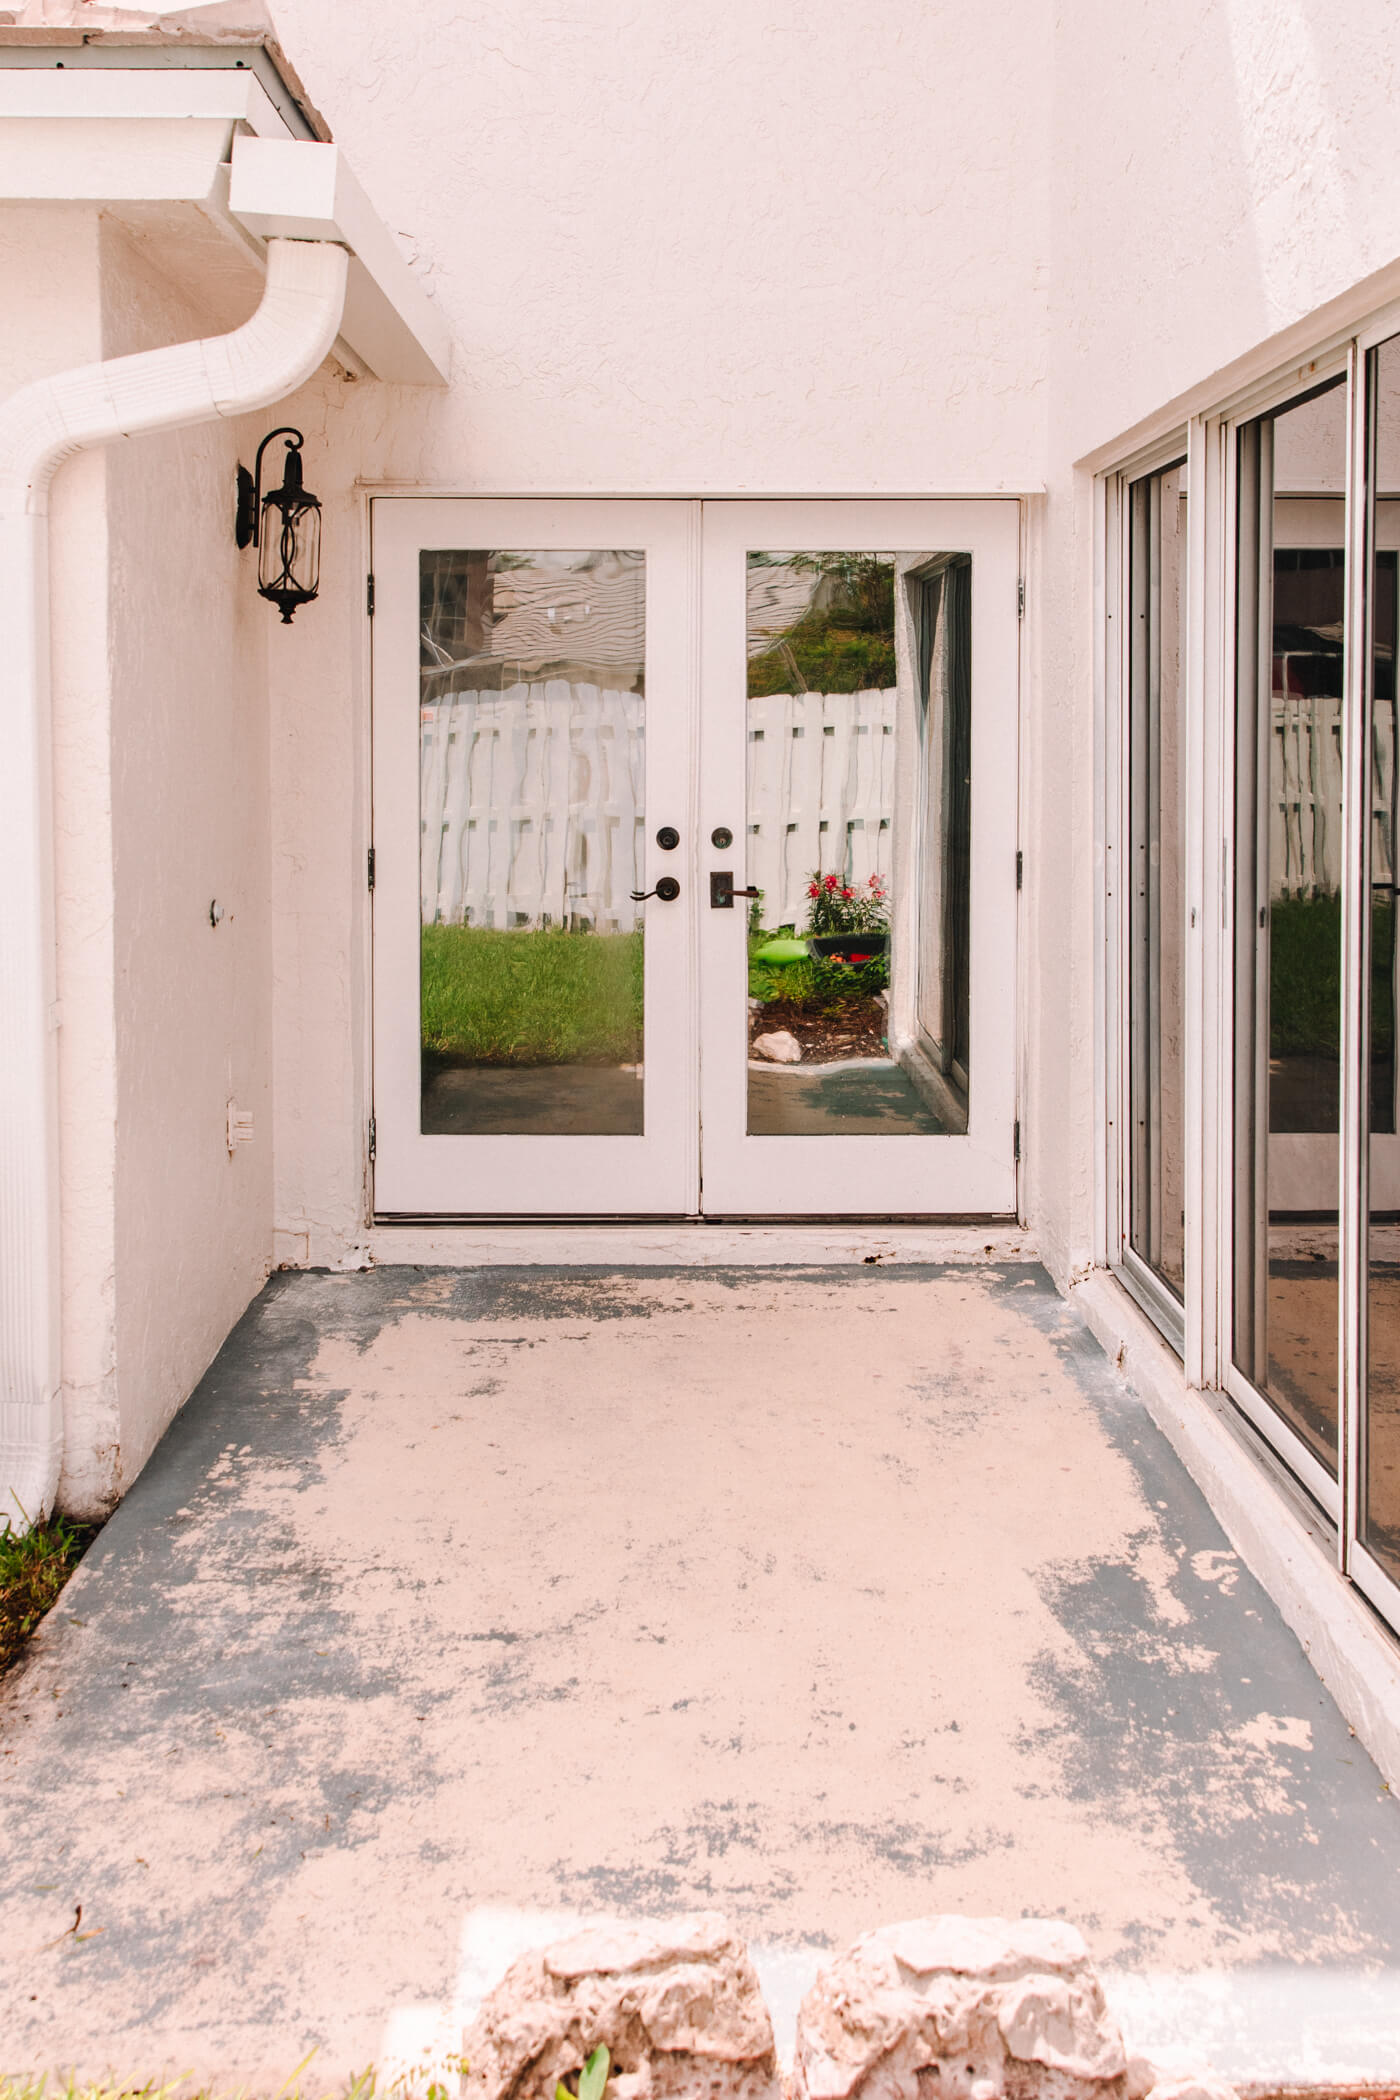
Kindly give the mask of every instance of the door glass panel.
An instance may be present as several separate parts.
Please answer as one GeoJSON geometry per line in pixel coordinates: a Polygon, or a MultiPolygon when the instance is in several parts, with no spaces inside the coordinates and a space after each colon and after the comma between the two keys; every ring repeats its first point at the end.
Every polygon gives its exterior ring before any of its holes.
{"type": "Polygon", "coordinates": [[[643,908],[629,894],[643,886],[645,559],[638,551],[425,550],[420,557],[421,1130],[429,1134],[632,1135],[643,1131],[643,908]]]}
{"type": "Polygon", "coordinates": [[[1392,338],[1371,355],[1371,393],[1374,406],[1374,553],[1369,621],[1371,672],[1369,756],[1371,809],[1369,1116],[1368,1356],[1363,1427],[1360,1511],[1362,1540],[1395,1580],[1400,1581],[1400,1146],[1396,1112],[1397,930],[1397,725],[1396,721],[1397,551],[1400,546],[1400,339],[1392,338]]]}
{"type": "Polygon", "coordinates": [[[1130,898],[1129,1103],[1131,1136],[1129,1244],[1180,1300],[1184,1290],[1185,794],[1185,613],[1186,490],[1184,462],[1133,483],[1130,490],[1129,839],[1130,898]]]}
{"type": "Polygon", "coordinates": [[[757,551],[747,556],[747,819],[743,883],[759,892],[749,906],[749,1059],[747,1128],[751,1136],[965,1134],[970,1071],[971,558],[862,551],[757,551]]]}
{"type": "Polygon", "coordinates": [[[1342,733],[1346,432],[1346,396],[1340,384],[1244,428],[1239,448],[1238,633],[1236,776],[1234,1360],[1332,1476],[1337,1470],[1338,1279],[1337,1257],[1342,831],[1342,733]]]}

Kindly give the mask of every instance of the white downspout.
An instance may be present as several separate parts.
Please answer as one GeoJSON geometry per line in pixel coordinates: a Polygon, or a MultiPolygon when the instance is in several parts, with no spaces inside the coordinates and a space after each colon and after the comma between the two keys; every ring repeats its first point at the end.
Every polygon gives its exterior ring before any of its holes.
{"type": "Polygon", "coordinates": [[[52,474],[74,452],[120,437],[234,416],[272,404],[302,385],[322,363],[340,329],[349,257],[336,243],[275,239],[268,241],[265,290],[248,323],[228,334],[76,368],[28,385],[0,405],[0,1511],[22,1528],[54,1510],[62,1451],[57,1068],[50,723],[49,608],[46,511],[52,474]]]}

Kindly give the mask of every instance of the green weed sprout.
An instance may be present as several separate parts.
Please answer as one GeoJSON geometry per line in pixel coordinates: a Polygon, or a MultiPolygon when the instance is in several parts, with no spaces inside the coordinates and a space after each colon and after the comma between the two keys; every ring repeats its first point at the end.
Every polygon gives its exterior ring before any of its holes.
{"type": "MultiPolygon", "coordinates": [[[[610,2067],[610,2053],[605,2045],[599,2045],[590,2055],[579,2076],[577,2100],[603,2100],[610,2067]]],[[[576,2100],[562,2080],[556,2084],[555,2100],[576,2100]]]]}

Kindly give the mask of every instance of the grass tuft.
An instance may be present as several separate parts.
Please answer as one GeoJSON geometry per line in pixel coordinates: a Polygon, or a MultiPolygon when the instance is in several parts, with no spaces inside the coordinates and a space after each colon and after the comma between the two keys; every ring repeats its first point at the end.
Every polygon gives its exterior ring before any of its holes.
{"type": "Polygon", "coordinates": [[[422,930],[421,993],[423,1049],[428,1055],[492,1066],[599,1065],[640,1062],[642,1050],[643,936],[427,925],[422,930]]]}
{"type": "MultiPolygon", "coordinates": [[[[75,1525],[60,1517],[44,1521],[21,1535],[7,1521],[0,1535],[0,1672],[16,1661],[22,1647],[61,1592],[98,1527],[75,1525]]],[[[8,2087],[0,2080],[0,2100],[15,2100],[8,2087]]],[[[57,2088],[48,2100],[55,2100],[57,2088]]]]}
{"type": "MultiPolygon", "coordinates": [[[[163,2081],[113,2078],[107,2081],[56,2080],[46,2075],[0,2075],[0,2100],[257,2100],[244,2086],[220,2092],[198,2084],[189,2076],[163,2081]]],[[[458,2083],[468,2069],[466,2058],[457,2057],[434,2069],[422,2064],[391,2079],[382,2079],[374,2069],[351,2075],[336,2093],[316,2093],[314,2100],[453,2100],[458,2083]]],[[[312,2051],[268,2100],[313,2100],[301,2078],[316,2051],[312,2051]]]]}

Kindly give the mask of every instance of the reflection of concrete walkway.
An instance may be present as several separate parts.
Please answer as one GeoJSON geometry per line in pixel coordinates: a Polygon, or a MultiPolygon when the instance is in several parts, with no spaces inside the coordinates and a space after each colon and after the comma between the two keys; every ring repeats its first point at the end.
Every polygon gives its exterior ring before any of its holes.
{"type": "Polygon", "coordinates": [[[643,1133],[643,1083],[641,1066],[475,1066],[438,1068],[424,1083],[421,1127],[426,1134],[467,1135],[629,1135],[643,1133]]]}
{"type": "Polygon", "coordinates": [[[766,1067],[750,1060],[748,1076],[748,1128],[750,1135],[940,1135],[948,1128],[924,1102],[903,1070],[892,1061],[871,1060],[820,1066],[766,1067]]]}
{"type": "Polygon", "coordinates": [[[287,1274],[268,1285],[98,1543],[3,1707],[0,2063],[147,2074],[165,2067],[271,2088],[318,2042],[318,2080],[455,2033],[472,1995],[558,1912],[724,1907],[752,1937],[782,2013],[823,1944],[877,1922],[939,1908],[1063,1914],[1082,1923],[1143,2043],[1168,2033],[1248,2076],[1391,2070],[1400,2059],[1400,1817],[1291,1636],[1239,1562],[1163,1440],[1034,1267],[992,1269],[287,1274]]]}

